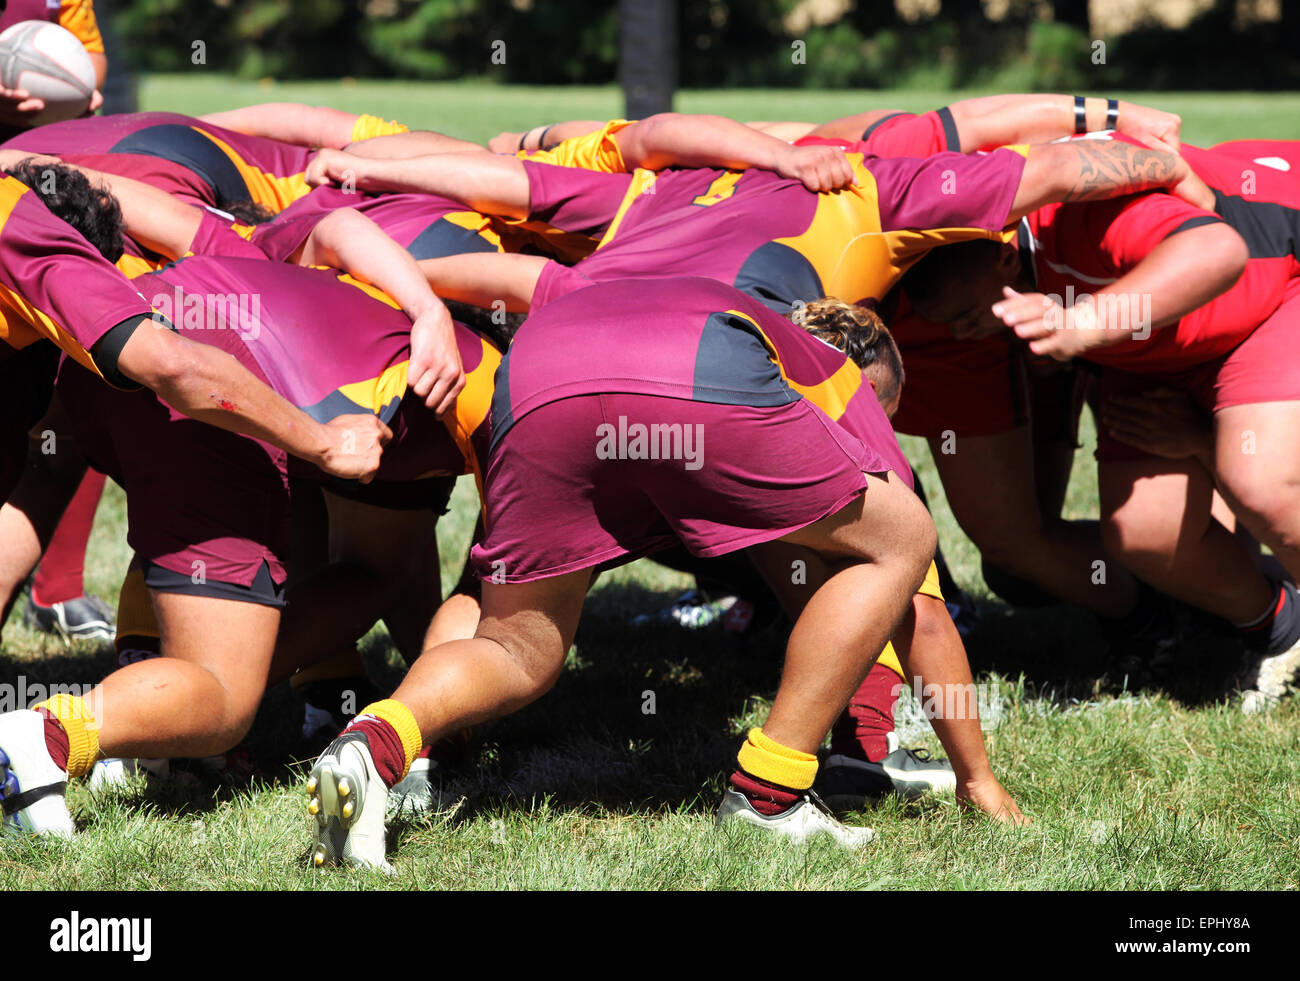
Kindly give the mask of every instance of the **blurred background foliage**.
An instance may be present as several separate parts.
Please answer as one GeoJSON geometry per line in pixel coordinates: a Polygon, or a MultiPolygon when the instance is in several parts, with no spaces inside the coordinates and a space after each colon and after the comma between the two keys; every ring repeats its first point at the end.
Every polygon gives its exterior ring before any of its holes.
{"type": "MultiPolygon", "coordinates": [[[[1300,89],[1300,1],[1284,0],[681,0],[678,6],[679,84],[684,87],[959,88],[978,86],[1012,90],[1097,88],[1230,89],[1300,89]]],[[[199,41],[207,68],[250,78],[306,79],[347,77],[433,79],[483,78],[511,84],[610,83],[618,76],[618,0],[114,0],[116,22],[133,64],[146,71],[175,71],[191,67],[199,41]]]]}

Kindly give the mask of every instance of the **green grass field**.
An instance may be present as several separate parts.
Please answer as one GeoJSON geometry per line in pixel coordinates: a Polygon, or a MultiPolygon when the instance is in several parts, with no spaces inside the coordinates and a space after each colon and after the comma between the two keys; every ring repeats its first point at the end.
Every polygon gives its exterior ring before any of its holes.
{"type": "MultiPolygon", "coordinates": [[[[1235,662],[1209,635],[1193,648],[1172,694],[1100,682],[1103,645],[1091,618],[1066,608],[1012,612],[988,596],[973,548],[955,526],[923,443],[904,441],[929,491],[943,546],[959,582],[979,599],[985,624],[970,642],[971,664],[993,695],[987,739],[995,770],[1035,824],[1012,830],[958,810],[951,801],[891,802],[855,818],[876,828],[881,839],[860,855],[820,845],[796,850],[744,832],[715,832],[711,816],[740,733],[760,719],[777,680],[783,638],[627,627],[628,617],[669,603],[690,581],[645,561],[604,577],[591,598],[566,674],[551,695],[485,732],[476,759],[447,787],[448,808],[435,817],[400,825],[391,844],[395,874],[308,870],[309,831],[298,767],[275,765],[294,723],[287,694],[272,691],[253,733],[253,751],[267,764],[251,785],[220,784],[190,777],[97,800],[79,785],[68,794],[81,833],[75,845],[6,839],[0,849],[0,889],[313,889],[395,888],[862,889],[1270,889],[1300,887],[1300,708],[1294,702],[1267,716],[1242,718],[1212,695],[1235,662]],[[645,691],[655,692],[656,714],[641,713],[645,691]]],[[[369,83],[263,85],[180,76],[148,79],[141,90],[144,107],[198,113],[257,101],[296,100],[369,111],[476,140],[558,118],[603,118],[621,111],[614,89],[510,89],[486,85],[369,83]]],[[[1184,140],[1202,145],[1239,137],[1300,138],[1300,95],[1172,94],[1147,97],[1184,117],[1184,140]]],[[[954,98],[936,93],[683,92],[677,107],[747,118],[823,119],[872,107],[930,109],[954,98]]],[[[93,682],[113,665],[109,649],[73,649],[22,627],[16,615],[3,632],[2,682],[93,682]]],[[[101,507],[86,571],[90,590],[114,597],[126,560],[123,496],[112,486],[101,507]]],[[[441,543],[446,588],[459,572],[475,509],[473,485],[461,482],[441,543]]],[[[1087,418],[1066,510],[1070,517],[1095,516],[1094,432],[1087,418]]],[[[395,680],[400,669],[380,628],[364,642],[372,666],[395,680]]],[[[934,751],[938,742],[904,705],[902,731],[934,751]]]]}

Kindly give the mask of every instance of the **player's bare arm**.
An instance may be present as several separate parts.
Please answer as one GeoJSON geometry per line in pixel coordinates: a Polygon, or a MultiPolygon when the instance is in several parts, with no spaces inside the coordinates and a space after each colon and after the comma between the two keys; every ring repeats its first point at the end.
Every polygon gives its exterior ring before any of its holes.
{"type": "Polygon", "coordinates": [[[332,183],[362,191],[394,191],[437,194],[457,200],[478,211],[503,217],[522,218],[529,214],[530,195],[527,174],[522,162],[514,158],[481,153],[440,154],[402,159],[367,158],[344,152],[323,150],[313,159],[304,175],[308,185],[319,186],[332,183]]]}
{"type": "MultiPolygon", "coordinates": [[[[1056,94],[1013,94],[982,97],[959,101],[949,106],[964,152],[1011,143],[1041,143],[1071,135],[1077,131],[1075,97],[1056,94]]],[[[1143,142],[1156,142],[1177,152],[1179,144],[1181,116],[1122,100],[1117,101],[1113,117],[1109,100],[1103,97],[1087,97],[1083,99],[1085,132],[1096,132],[1112,128],[1143,142]]]]}
{"type": "Polygon", "coordinates": [[[1192,228],[1166,238],[1131,270],[1111,284],[1097,290],[1090,299],[1062,310],[1059,301],[1039,293],[1022,294],[1006,287],[1005,299],[994,305],[993,312],[1038,354],[1064,360],[1141,336],[1146,330],[1159,329],[1175,322],[1232,287],[1244,270],[1250,254],[1242,237],[1227,224],[1218,222],[1192,228]],[[1136,298],[1150,298],[1150,305],[1132,301],[1136,298]]]}
{"type": "Polygon", "coordinates": [[[353,130],[359,115],[326,107],[284,102],[271,102],[206,114],[197,117],[202,121],[243,134],[277,140],[301,146],[342,148],[352,141],[353,130]]]}
{"type": "MultiPolygon", "coordinates": [[[[963,152],[1016,143],[1043,143],[1075,134],[1078,128],[1075,96],[1056,94],[1006,94],[980,97],[958,101],[948,106],[963,152]]],[[[1103,97],[1084,97],[1084,131],[1094,132],[1113,128],[1145,143],[1157,143],[1174,151],[1178,150],[1181,119],[1178,115],[1118,99],[1113,111],[1109,100],[1103,97]]],[[[811,135],[852,141],[859,140],[868,128],[901,110],[876,109],[830,121],[811,129],[811,135]]]]}
{"type": "Polygon", "coordinates": [[[852,168],[843,152],[832,146],[797,147],[727,117],[665,113],[646,118],[617,131],[613,136],[629,171],[639,168],[658,170],[671,166],[740,169],[756,168],[770,170],[800,181],[811,191],[830,191],[850,185],[854,180],[852,168]]]}
{"type": "Polygon", "coordinates": [[[606,121],[588,120],[573,120],[535,126],[523,132],[513,131],[505,131],[492,138],[487,145],[487,149],[494,153],[506,153],[511,154],[521,151],[535,151],[548,148],[566,140],[596,131],[606,125],[606,121]]]}
{"type": "Polygon", "coordinates": [[[497,303],[503,303],[507,312],[520,313],[529,311],[538,279],[549,260],[543,257],[516,253],[489,253],[483,252],[420,260],[418,264],[428,283],[439,296],[486,309],[497,309],[497,303]]]}
{"type": "Polygon", "coordinates": [[[341,478],[371,480],[378,467],[384,444],[391,438],[391,430],[373,414],[343,415],[326,424],[319,423],[270,389],[233,358],[217,348],[189,341],[170,331],[146,323],[137,328],[123,346],[116,362],[120,373],[153,391],[179,413],[227,430],[266,441],[341,478]]]}
{"type": "Polygon", "coordinates": [[[115,175],[75,165],[65,165],[82,173],[95,184],[105,189],[119,202],[125,231],[140,244],[170,259],[178,259],[188,254],[204,214],[199,208],[187,204],[164,191],[132,178],[115,175]]]}
{"type": "Polygon", "coordinates": [[[432,131],[413,131],[409,132],[383,135],[345,144],[343,148],[355,155],[367,157],[407,158],[432,154],[469,152],[484,153],[484,148],[478,144],[432,131]]]}
{"type": "Polygon", "coordinates": [[[1029,148],[1021,181],[1008,218],[1010,223],[1047,204],[1102,200],[1148,190],[1170,190],[1197,206],[1210,211],[1214,205],[1213,194],[1193,174],[1188,164],[1178,155],[1168,151],[1148,149],[1119,141],[1081,140],[1029,148]]]}
{"type": "Polygon", "coordinates": [[[380,288],[398,304],[412,321],[411,358],[408,370],[410,387],[440,416],[451,408],[466,382],[449,313],[413,257],[369,218],[354,209],[346,208],[332,212],[316,225],[300,251],[297,263],[308,266],[325,265],[344,270],[355,278],[380,288]]]}

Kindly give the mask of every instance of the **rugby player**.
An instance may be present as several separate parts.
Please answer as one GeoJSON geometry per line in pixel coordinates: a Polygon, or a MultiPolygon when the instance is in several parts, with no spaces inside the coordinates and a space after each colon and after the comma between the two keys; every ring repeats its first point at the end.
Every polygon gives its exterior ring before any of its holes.
{"type": "Polygon", "coordinates": [[[696,554],[720,554],[781,539],[808,548],[829,565],[829,577],[813,591],[791,636],[780,689],[767,723],[749,735],[718,817],[745,821],[799,840],[823,832],[852,847],[870,840],[865,829],[847,829],[820,810],[809,793],[817,772],[816,749],[920,586],[934,546],[932,523],[899,474],[908,472],[879,402],[859,368],[838,351],[743,294],[708,279],[614,281],[578,290],[535,311],[516,335],[499,371],[484,481],[486,538],[472,556],[483,587],[483,615],[475,639],[428,647],[392,698],[367,707],[319,759],[308,782],[309,808],[318,823],[314,861],[383,864],[385,800],[425,743],[514,710],[542,695],[555,681],[574,633],[593,569],[611,567],[682,541],[696,554]],[[694,465],[683,438],[675,454],[592,447],[629,419],[710,439],[707,462],[694,465]],[[558,366],[555,353],[576,346],[598,353],[558,366]]]}
{"type": "Polygon", "coordinates": [[[1247,550],[1211,514],[1211,496],[1216,485],[1243,524],[1272,550],[1293,577],[1300,564],[1294,544],[1300,512],[1287,476],[1296,465],[1286,433],[1296,410],[1296,381],[1286,336],[1297,309],[1297,263],[1293,233],[1300,182],[1262,166],[1249,196],[1241,195],[1241,160],[1184,146],[1182,151],[1215,189],[1217,214],[1199,211],[1167,196],[1141,195],[1125,200],[1050,208],[1027,217],[1019,248],[964,249],[948,254],[946,268],[926,262],[907,287],[926,316],[950,322],[961,334],[978,335],[1010,326],[1035,354],[1061,359],[1075,356],[1101,365],[1103,399],[1162,387],[1186,391],[1215,419],[1214,453],[1209,471],[1194,459],[1164,460],[1118,444],[1102,427],[1098,450],[1103,532],[1108,549],[1143,579],[1165,592],[1236,625],[1250,653],[1238,679],[1244,711],[1261,711],[1286,694],[1300,667],[1300,624],[1292,585],[1270,581],[1256,568],[1247,550]]]}
{"type": "MultiPolygon", "coordinates": [[[[186,420],[147,391],[125,392],[101,384],[92,374],[65,359],[57,384],[88,460],[125,486],[128,503],[129,536],[158,616],[161,656],[122,667],[82,699],[60,694],[37,710],[0,715],[0,748],[5,758],[5,815],[29,831],[67,835],[73,829],[61,796],[64,780],[87,773],[99,754],[128,758],[205,757],[237,744],[250,724],[265,685],[280,622],[291,507],[289,473],[326,479],[262,440],[233,434],[186,420]]],[[[325,421],[358,413],[368,416],[390,442],[371,484],[330,483],[343,498],[385,502],[391,495],[428,495],[428,481],[461,473],[475,422],[440,423],[418,398],[407,397],[410,322],[392,300],[343,274],[257,260],[192,256],[133,282],[148,295],[199,298],[202,315],[192,316],[188,298],[177,328],[237,361],[313,419],[325,421]],[[260,310],[251,318],[230,309],[227,298],[259,296],[260,310]]],[[[495,352],[474,333],[458,327],[461,356],[489,380],[497,362],[495,352]]],[[[474,411],[475,399],[458,402],[459,412],[474,411]]],[[[303,606],[299,615],[330,610],[303,606]]]]}

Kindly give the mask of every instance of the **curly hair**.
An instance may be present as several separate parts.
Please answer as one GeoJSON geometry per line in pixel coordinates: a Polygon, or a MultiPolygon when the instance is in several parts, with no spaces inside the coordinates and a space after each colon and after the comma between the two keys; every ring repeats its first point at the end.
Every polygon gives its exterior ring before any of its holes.
{"type": "Polygon", "coordinates": [[[896,398],[901,391],[905,378],[901,355],[891,333],[875,310],[861,305],[850,304],[835,298],[826,297],[795,307],[789,318],[813,335],[842,351],[876,382],[878,396],[883,403],[896,398]]]}
{"type": "Polygon", "coordinates": [[[245,225],[255,225],[267,223],[274,219],[275,215],[267,208],[250,200],[245,199],[227,202],[220,206],[221,210],[225,211],[235,218],[238,223],[245,225]]]}
{"type": "Polygon", "coordinates": [[[72,226],[110,262],[117,262],[124,250],[124,225],[119,201],[107,190],[94,185],[79,171],[60,163],[39,163],[30,157],[8,168],[4,171],[30,188],[54,215],[72,226]]]}

